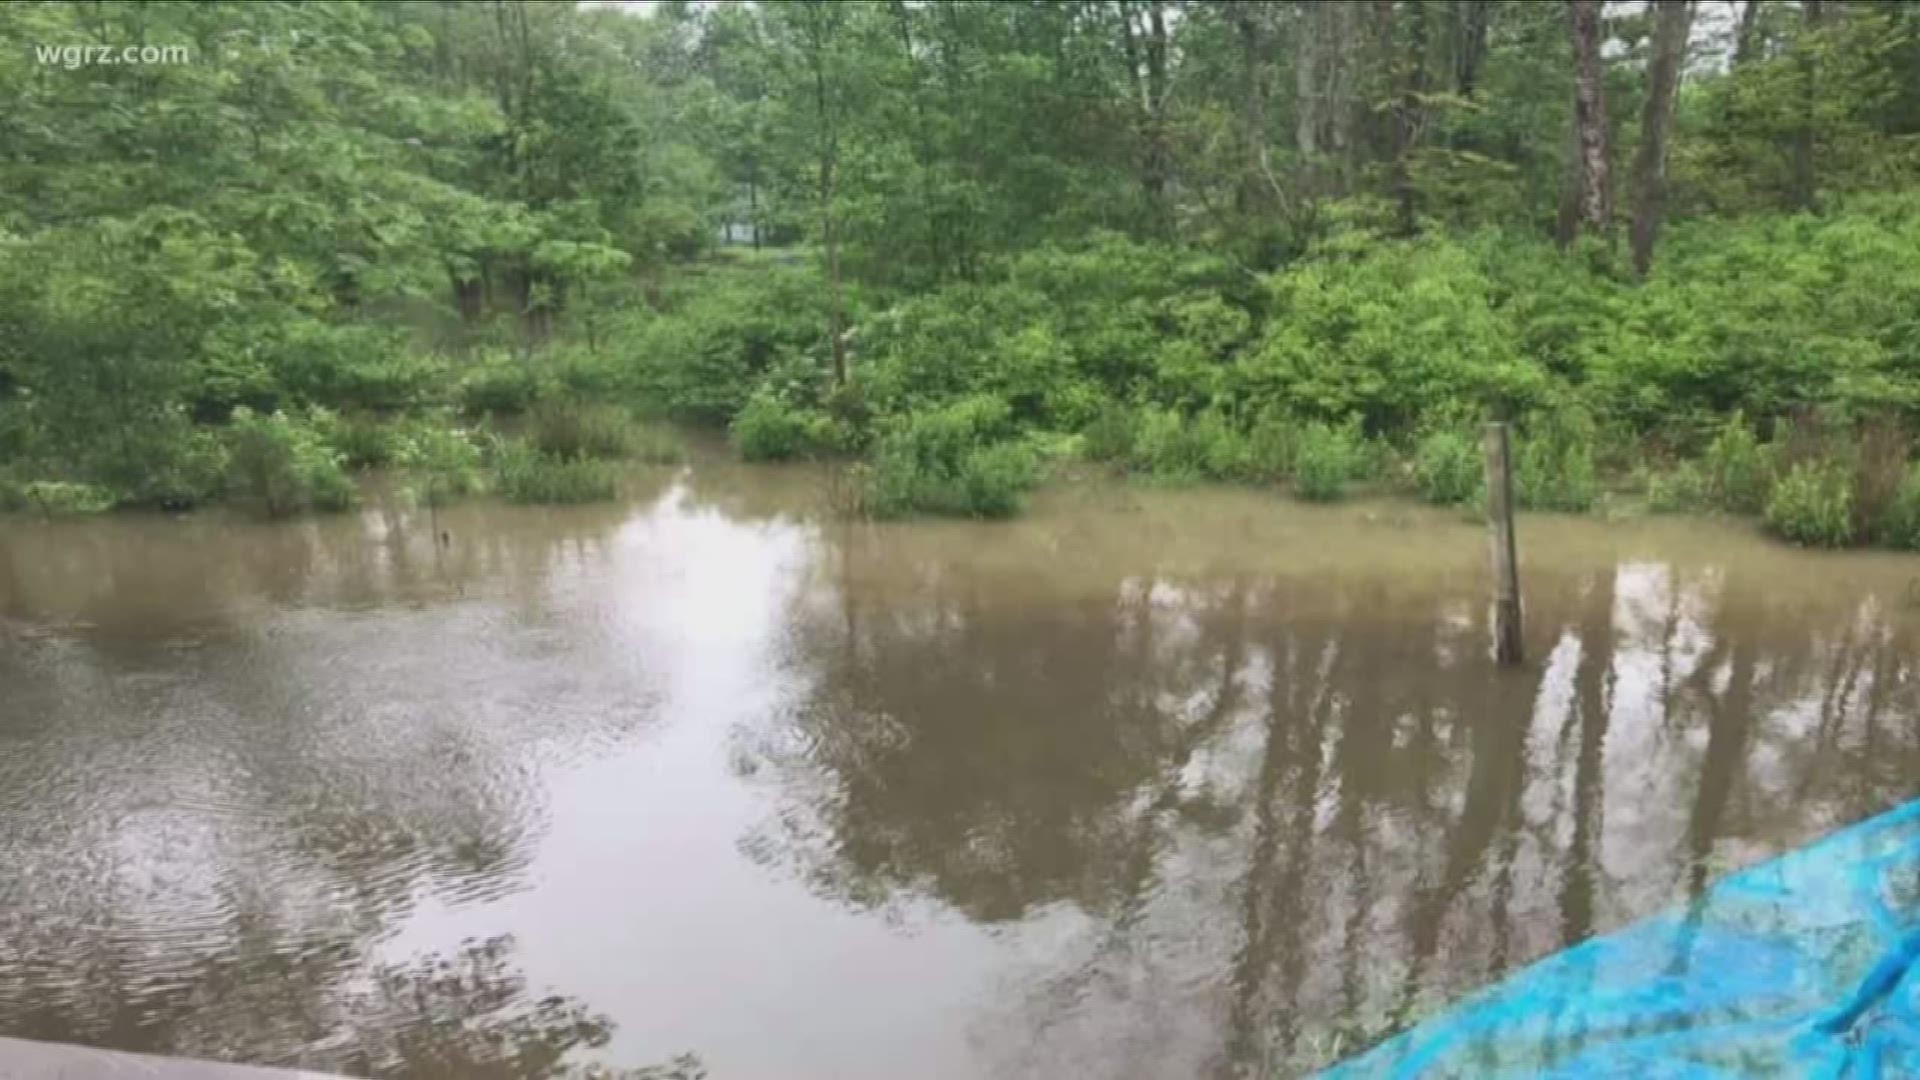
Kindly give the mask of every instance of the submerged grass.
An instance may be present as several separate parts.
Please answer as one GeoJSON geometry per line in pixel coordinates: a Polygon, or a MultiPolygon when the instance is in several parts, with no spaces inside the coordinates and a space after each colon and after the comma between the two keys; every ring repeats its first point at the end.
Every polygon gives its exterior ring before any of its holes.
{"type": "Polygon", "coordinates": [[[609,462],[587,457],[567,458],[543,451],[529,442],[517,440],[502,444],[496,451],[494,465],[496,489],[502,498],[512,503],[560,505],[607,501],[616,497],[618,490],[618,468],[609,462]]]}

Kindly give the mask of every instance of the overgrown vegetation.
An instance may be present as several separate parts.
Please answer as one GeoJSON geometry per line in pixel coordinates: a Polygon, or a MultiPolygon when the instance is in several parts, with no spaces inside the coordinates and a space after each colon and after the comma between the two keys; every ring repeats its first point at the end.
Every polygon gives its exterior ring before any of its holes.
{"type": "Polygon", "coordinates": [[[610,463],[589,457],[561,457],[541,450],[523,440],[504,442],[495,453],[498,494],[509,502],[528,504],[574,504],[611,500],[618,490],[618,471],[610,463]]]}
{"type": "Polygon", "coordinates": [[[1071,5],[664,5],[648,15],[571,5],[17,5],[0,11],[7,157],[0,176],[0,508],[194,507],[225,499],[277,515],[350,504],[352,470],[391,469],[428,504],[489,491],[522,502],[611,496],[619,460],[678,461],[661,419],[723,427],[744,459],[852,458],[863,513],[1014,514],[1050,459],[1073,453],[1158,481],[1252,483],[1323,500],[1384,481],[1440,505],[1480,498],[1479,420],[1516,418],[1517,497],[1524,507],[1579,512],[1638,475],[1650,508],[1750,514],[1803,543],[1913,543],[1911,429],[1920,418],[1919,8],[1885,4],[1769,5],[1714,62],[1688,63],[1670,109],[1645,109],[1671,21],[1585,3],[1591,25],[1555,5],[1377,5],[1360,21],[1338,6],[1136,2],[1071,5]],[[1597,176],[1568,146],[1579,65],[1598,52],[1612,146],[1672,145],[1667,168],[1597,176]],[[194,64],[66,69],[27,61],[34,43],[220,42],[194,64]]]}

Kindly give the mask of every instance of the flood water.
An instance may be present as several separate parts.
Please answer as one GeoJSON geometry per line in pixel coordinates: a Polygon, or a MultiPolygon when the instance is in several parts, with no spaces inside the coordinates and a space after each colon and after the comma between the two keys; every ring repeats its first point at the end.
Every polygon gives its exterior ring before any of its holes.
{"type": "Polygon", "coordinates": [[[1504,673],[1488,664],[1484,533],[1459,515],[1384,503],[1308,509],[1258,492],[1089,484],[1049,490],[1020,522],[847,525],[821,515],[826,479],[810,469],[754,469],[701,455],[691,468],[640,473],[623,505],[561,510],[462,505],[428,520],[392,509],[280,524],[209,515],[0,522],[0,1035],[421,1080],[521,1080],[589,1062],[636,1068],[692,1052],[713,1078],[1290,1076],[1353,1050],[1532,959],[1682,900],[1718,875],[1920,795],[1920,559],[1794,552],[1728,522],[1523,518],[1529,665],[1504,673]]]}

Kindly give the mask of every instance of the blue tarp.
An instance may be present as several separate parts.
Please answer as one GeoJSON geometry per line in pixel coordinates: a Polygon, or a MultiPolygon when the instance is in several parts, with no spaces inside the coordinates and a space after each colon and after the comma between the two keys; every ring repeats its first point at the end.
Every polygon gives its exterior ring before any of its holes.
{"type": "Polygon", "coordinates": [[[1546,1077],[1567,1080],[1625,1076],[1637,1080],[1725,1080],[1733,1077],[1920,1078],[1920,975],[1910,974],[1920,956],[1920,800],[1720,881],[1692,903],[1548,957],[1443,1013],[1322,1074],[1323,1080],[1546,1077]]]}

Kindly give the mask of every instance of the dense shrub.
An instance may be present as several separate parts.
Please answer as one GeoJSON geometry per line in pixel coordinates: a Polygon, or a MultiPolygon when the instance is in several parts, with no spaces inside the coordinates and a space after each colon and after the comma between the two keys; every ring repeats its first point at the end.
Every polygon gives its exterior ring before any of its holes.
{"type": "Polygon", "coordinates": [[[1518,436],[1514,468],[1515,500],[1521,508],[1581,512],[1591,508],[1598,496],[1599,484],[1594,458],[1595,444],[1594,424],[1581,411],[1565,410],[1538,417],[1518,436]]]}
{"type": "Polygon", "coordinates": [[[731,442],[742,458],[751,461],[784,460],[797,456],[809,447],[811,422],[807,414],[796,408],[780,395],[764,390],[754,395],[734,418],[729,426],[731,442]]]}
{"type": "Polygon", "coordinates": [[[666,311],[633,310],[612,333],[608,349],[633,370],[632,381],[638,392],[661,410],[681,418],[715,425],[726,424],[744,405],[778,361],[801,357],[822,358],[828,352],[825,339],[827,289],[816,271],[808,267],[755,266],[689,275],[683,294],[670,297],[666,311]]]}
{"type": "Polygon", "coordinates": [[[1920,465],[1914,465],[1908,471],[1892,502],[1880,519],[1876,539],[1889,546],[1907,550],[1920,550],[1920,465]]]}
{"type": "Polygon", "coordinates": [[[1294,450],[1294,486],[1298,496],[1313,501],[1334,501],[1344,496],[1348,484],[1362,472],[1366,450],[1356,421],[1339,426],[1316,422],[1301,429],[1294,450]]]}
{"type": "Polygon", "coordinates": [[[1106,401],[1083,430],[1085,455],[1090,459],[1097,461],[1125,462],[1133,452],[1137,420],[1134,411],[1120,401],[1106,401]]]}
{"type": "Polygon", "coordinates": [[[325,440],[341,457],[342,462],[348,469],[369,469],[382,468],[391,464],[404,436],[402,425],[367,414],[335,414],[319,426],[325,440]]]}
{"type": "Polygon", "coordinates": [[[269,415],[257,414],[244,407],[236,410],[229,431],[229,491],[235,498],[270,516],[283,516],[307,510],[342,510],[353,504],[356,492],[338,453],[328,447],[314,420],[279,412],[269,415]]]}
{"type": "Polygon", "coordinates": [[[118,500],[114,492],[102,486],[87,483],[58,481],[35,481],[20,486],[17,495],[21,506],[49,515],[67,515],[100,513],[113,508],[118,500]]]}
{"type": "Polygon", "coordinates": [[[632,455],[637,445],[637,426],[629,415],[614,407],[573,401],[551,401],[536,406],[528,416],[527,434],[534,447],[543,454],[566,459],[588,458],[619,459],[632,455]]]}
{"type": "Polygon", "coordinates": [[[612,500],[618,489],[618,474],[615,466],[605,461],[584,457],[564,458],[542,452],[525,441],[515,440],[501,445],[494,456],[495,487],[501,497],[511,502],[526,504],[573,504],[612,500]]]}
{"type": "Polygon", "coordinates": [[[393,411],[431,404],[443,396],[449,374],[445,361],[409,350],[403,333],[394,328],[371,324],[335,325],[313,320],[298,320],[274,329],[255,347],[272,357],[270,365],[279,392],[271,397],[283,407],[292,404],[318,405],[337,410],[351,409],[393,411]]]}
{"type": "Polygon", "coordinates": [[[125,500],[133,504],[172,510],[182,510],[215,502],[223,496],[231,466],[231,453],[217,428],[175,429],[172,437],[158,441],[152,446],[148,467],[125,492],[125,500]]]}
{"type": "Polygon", "coordinates": [[[1804,461],[1796,464],[1775,484],[1765,507],[1765,522],[1771,530],[1782,537],[1799,543],[1823,546],[1844,546],[1855,537],[1851,480],[1846,468],[1832,462],[1804,461]]]}
{"type": "Polygon", "coordinates": [[[462,408],[473,414],[519,415],[533,408],[538,402],[551,395],[553,388],[535,365],[503,351],[491,351],[483,354],[460,373],[456,397],[462,408]]]}
{"type": "Polygon", "coordinates": [[[1180,480],[1227,480],[1247,476],[1251,461],[1247,441],[1223,415],[1211,410],[1189,418],[1172,409],[1147,408],[1138,414],[1129,461],[1134,467],[1157,476],[1180,480]]]}
{"type": "Polygon", "coordinates": [[[1710,482],[1700,466],[1691,462],[1683,462],[1669,470],[1652,472],[1646,476],[1646,496],[1649,509],[1657,513],[1696,511],[1713,505],[1710,482]]]}
{"type": "Polygon", "coordinates": [[[1480,445],[1470,431],[1455,427],[1443,427],[1428,431],[1415,447],[1413,471],[1416,487],[1424,501],[1438,505],[1449,505],[1472,502],[1479,494],[1484,483],[1485,469],[1480,445]]]}
{"type": "Polygon", "coordinates": [[[1276,482],[1291,474],[1294,468],[1299,427],[1294,419],[1274,409],[1267,409],[1257,417],[1247,437],[1246,466],[1249,479],[1259,482],[1276,482]]]}
{"type": "Polygon", "coordinates": [[[1773,467],[1770,453],[1758,440],[1742,413],[1737,412],[1727,420],[1708,447],[1701,463],[1704,500],[1721,508],[1743,513],[1757,513],[1763,509],[1772,480],[1773,467]]]}
{"type": "Polygon", "coordinates": [[[1038,461],[1032,447],[1015,437],[1007,404],[998,398],[977,396],[962,399],[946,407],[895,420],[877,445],[862,501],[867,511],[878,517],[895,517],[917,512],[955,516],[1004,517],[1018,512],[1024,495],[1038,479],[1038,461]]]}
{"type": "Polygon", "coordinates": [[[437,506],[479,491],[484,487],[482,449],[467,430],[454,427],[433,425],[418,425],[396,438],[391,461],[407,473],[409,488],[418,500],[430,506],[437,506]]]}

